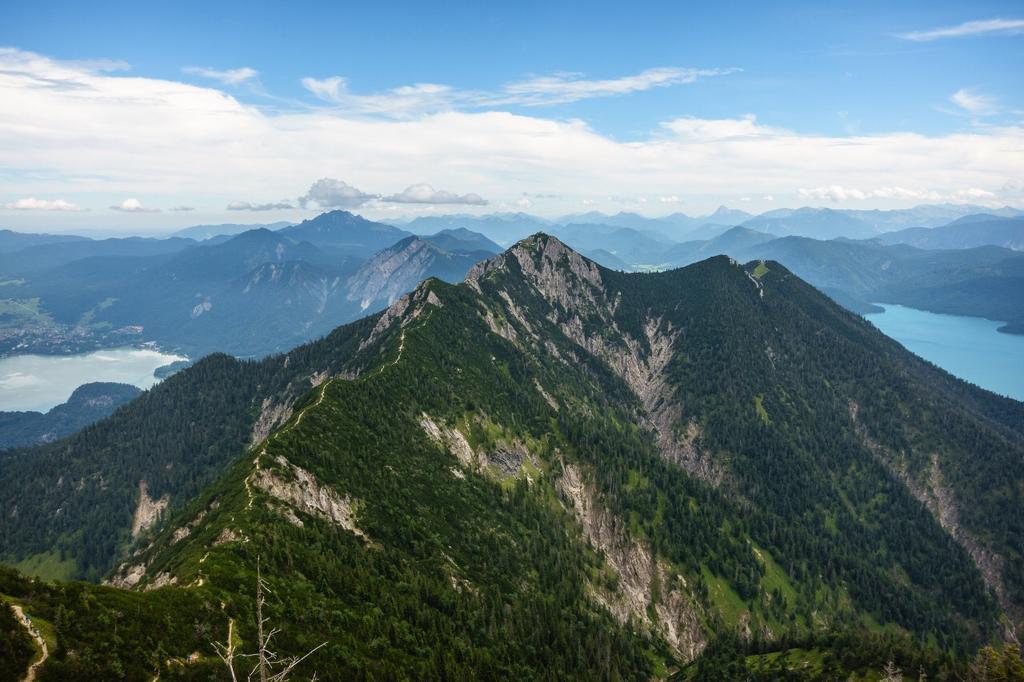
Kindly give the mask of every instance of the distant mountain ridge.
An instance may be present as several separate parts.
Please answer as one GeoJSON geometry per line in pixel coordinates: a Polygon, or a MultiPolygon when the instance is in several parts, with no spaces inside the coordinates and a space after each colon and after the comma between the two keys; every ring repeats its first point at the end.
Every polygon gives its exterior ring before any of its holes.
{"type": "Polygon", "coordinates": [[[45,413],[8,411],[0,413],[0,450],[55,441],[70,435],[95,422],[112,414],[117,408],[138,396],[142,391],[133,385],[105,382],[86,383],[75,389],[68,400],[45,413]]]}
{"type": "Polygon", "coordinates": [[[885,243],[893,244],[897,243],[906,244],[926,249],[963,249],[988,245],[992,245],[1024,252],[1024,218],[1020,217],[1003,218],[989,214],[973,214],[959,219],[946,225],[932,228],[911,228],[882,234],[877,238],[885,243]]]}
{"type": "MultiPolygon", "coordinates": [[[[338,325],[385,306],[426,277],[434,276],[458,282],[475,261],[491,256],[500,248],[476,232],[448,231],[417,241],[417,249],[393,251],[395,245],[414,238],[410,233],[337,210],[297,225],[276,230],[257,228],[222,240],[213,239],[198,243],[186,239],[118,241],[111,256],[89,257],[97,249],[112,250],[103,242],[85,242],[94,251],[85,250],[77,260],[69,243],[26,249],[70,249],[51,259],[57,266],[25,272],[2,292],[15,299],[11,307],[25,318],[10,321],[11,344],[23,341],[25,330],[37,325],[40,338],[74,336],[81,329],[130,329],[127,339],[148,340],[195,357],[218,351],[249,357],[284,351],[326,333],[338,325]]],[[[24,251],[6,255],[15,263],[22,258],[24,251]]]]}

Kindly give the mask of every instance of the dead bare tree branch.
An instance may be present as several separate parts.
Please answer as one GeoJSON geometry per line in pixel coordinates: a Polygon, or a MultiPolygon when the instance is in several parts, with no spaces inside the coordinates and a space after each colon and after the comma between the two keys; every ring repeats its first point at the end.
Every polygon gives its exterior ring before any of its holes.
{"type": "MultiPolygon", "coordinates": [[[[229,618],[228,634],[226,643],[213,642],[213,647],[230,672],[232,682],[238,682],[235,666],[235,658],[257,658],[256,663],[246,677],[247,682],[285,682],[295,668],[315,652],[328,643],[323,642],[301,656],[293,656],[281,658],[270,647],[273,637],[282,631],[278,628],[269,627],[269,618],[264,616],[263,609],[266,602],[266,594],[273,594],[261,573],[260,557],[257,558],[256,614],[257,636],[257,652],[248,654],[237,653],[234,639],[234,620],[229,618]],[[275,671],[275,667],[281,668],[275,671]]],[[[316,672],[311,679],[316,680],[316,672]]]]}

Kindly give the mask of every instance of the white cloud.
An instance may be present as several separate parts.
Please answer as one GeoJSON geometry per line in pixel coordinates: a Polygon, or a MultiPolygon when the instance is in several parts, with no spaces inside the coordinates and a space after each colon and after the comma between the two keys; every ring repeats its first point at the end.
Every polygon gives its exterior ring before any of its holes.
{"type": "Polygon", "coordinates": [[[358,95],[350,92],[345,78],[336,76],[320,80],[310,77],[303,78],[300,83],[317,98],[352,112],[368,114],[387,114],[393,116],[401,116],[428,111],[437,111],[449,109],[466,96],[458,93],[448,86],[438,84],[422,83],[396,88],[379,93],[367,95],[358,95]]]}
{"type": "Polygon", "coordinates": [[[963,203],[973,201],[988,201],[997,198],[997,193],[979,188],[966,188],[948,192],[941,192],[934,190],[910,189],[898,186],[886,187],[865,190],[837,185],[809,188],[800,188],[797,193],[802,198],[812,200],[826,200],[836,203],[851,201],[862,201],[870,199],[892,199],[918,201],[963,203]]]}
{"type": "Polygon", "coordinates": [[[679,118],[666,122],[663,126],[680,137],[698,142],[704,142],[726,140],[735,138],[776,137],[785,131],[779,129],[761,125],[756,122],[756,117],[752,114],[748,114],[738,119],[698,119],[690,117],[679,118]]]}
{"type": "Polygon", "coordinates": [[[944,38],[951,38],[995,34],[1014,34],[1024,32],[1024,19],[997,19],[967,21],[958,25],[929,30],[909,32],[897,35],[902,39],[920,42],[931,41],[944,38]]]}
{"type": "Polygon", "coordinates": [[[496,91],[460,90],[447,85],[432,83],[419,83],[370,94],[362,95],[351,92],[347,80],[339,75],[323,79],[308,77],[301,79],[302,85],[317,98],[355,113],[379,113],[398,117],[416,113],[445,111],[455,109],[475,109],[515,105],[526,106],[540,106],[569,103],[591,98],[624,95],[655,88],[693,83],[700,78],[725,75],[741,71],[737,68],[717,69],[701,69],[670,67],[647,69],[637,74],[614,79],[588,80],[580,74],[558,74],[534,77],[506,84],[496,91]]]}
{"type": "Polygon", "coordinates": [[[333,209],[338,208],[357,208],[378,198],[378,195],[367,194],[350,185],[343,181],[332,178],[322,178],[312,184],[307,193],[298,199],[299,204],[304,208],[311,204],[315,204],[319,208],[333,209]]]}
{"type": "MultiPolygon", "coordinates": [[[[703,77],[727,75],[741,70],[737,68],[715,69],[704,69],[669,67],[661,67],[646,70],[634,75],[611,79],[591,80],[583,78],[581,74],[559,74],[535,77],[505,85],[501,90],[506,102],[530,106],[535,106],[568,103],[591,98],[624,95],[656,88],[692,83],[703,77]]],[[[497,100],[501,103],[502,97],[498,95],[497,100]]]]}
{"type": "Polygon", "coordinates": [[[475,193],[460,195],[444,190],[436,190],[428,184],[420,183],[408,187],[400,193],[380,198],[382,202],[417,204],[449,204],[486,205],[487,201],[475,193]]]}
{"type": "Polygon", "coordinates": [[[186,67],[182,69],[186,73],[216,80],[226,85],[237,85],[254,79],[258,77],[258,71],[249,67],[221,70],[205,67],[186,67]]]}
{"type": "Polygon", "coordinates": [[[169,211],[176,212],[189,212],[195,210],[195,208],[190,206],[180,205],[168,209],[169,211]]]}
{"type": "MultiPolygon", "coordinates": [[[[15,50],[0,50],[0,167],[5,169],[4,191],[13,196],[73,196],[84,205],[83,192],[166,198],[166,205],[222,205],[241,196],[299,196],[312,206],[377,209],[377,196],[356,188],[404,187],[427,179],[436,187],[470,189],[495,203],[514,201],[524,193],[557,193],[560,197],[543,203],[551,214],[571,212],[583,199],[608,196],[690,197],[774,196],[777,203],[799,197],[795,189],[834,185],[845,188],[916,188],[917,193],[947,195],[976,188],[1003,196],[1001,188],[1010,180],[1024,178],[1024,126],[994,125],[943,135],[897,132],[833,136],[801,133],[746,117],[715,119],[677,118],[647,135],[623,142],[597,132],[582,121],[520,115],[502,111],[445,111],[399,119],[359,116],[332,107],[280,111],[247,105],[216,88],[102,71],[15,50]],[[353,186],[330,178],[346,178],[353,186]]],[[[868,198],[893,205],[913,200],[894,195],[868,198]]]]}
{"type": "Polygon", "coordinates": [[[976,93],[967,88],[963,88],[954,93],[950,98],[951,101],[961,108],[970,113],[976,115],[986,115],[995,113],[996,109],[995,100],[990,97],[976,93]]]}
{"type": "Polygon", "coordinates": [[[112,210],[124,212],[147,213],[159,212],[159,209],[147,208],[137,199],[133,198],[127,198],[118,205],[113,205],[109,207],[112,210]]]}
{"type": "Polygon", "coordinates": [[[34,197],[27,197],[10,202],[0,204],[0,209],[11,210],[32,210],[55,211],[69,211],[74,212],[86,210],[78,205],[61,199],[53,200],[48,200],[38,199],[34,197]]]}
{"type": "Polygon", "coordinates": [[[226,207],[226,210],[233,211],[265,211],[295,209],[295,207],[290,203],[286,201],[257,204],[253,204],[245,201],[230,201],[226,207]]]}
{"type": "Polygon", "coordinates": [[[682,200],[678,196],[674,195],[664,196],[658,197],[658,201],[662,203],[681,203],[682,200]]]}

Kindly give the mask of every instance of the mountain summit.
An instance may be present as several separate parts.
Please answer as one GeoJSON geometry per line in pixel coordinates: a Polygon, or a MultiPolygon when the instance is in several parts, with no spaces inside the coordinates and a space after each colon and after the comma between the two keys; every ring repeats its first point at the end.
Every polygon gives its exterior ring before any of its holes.
{"type": "Polygon", "coordinates": [[[722,256],[656,275],[604,270],[548,234],[536,234],[472,268],[459,286],[430,278],[383,311],[319,341],[258,364],[207,359],[173,377],[109,419],[51,450],[18,454],[18,476],[61,491],[60,509],[41,507],[30,485],[1,484],[3,554],[19,559],[51,550],[96,568],[118,564],[106,579],[118,588],[49,588],[6,573],[0,588],[54,623],[62,655],[47,663],[56,675],[111,676],[198,674],[221,669],[213,642],[235,642],[244,654],[254,651],[257,566],[273,598],[266,600],[281,655],[300,655],[326,641],[300,668],[326,679],[517,677],[650,679],[691,664],[711,666],[729,651],[764,652],[795,646],[838,653],[815,662],[820,675],[843,677],[895,655],[934,676],[950,660],[997,638],[1015,639],[1024,611],[1024,406],[968,385],[923,362],[771,260],[740,263],[722,256]],[[70,518],[113,494],[122,496],[97,526],[120,541],[106,557],[90,556],[70,518]],[[133,433],[145,429],[139,443],[165,438],[158,456],[131,460],[133,433]],[[165,628],[119,625],[115,612],[167,624],[165,628]],[[181,411],[147,423],[145,411],[181,403],[181,411]],[[218,403],[225,407],[215,425],[204,411],[218,403]]]}

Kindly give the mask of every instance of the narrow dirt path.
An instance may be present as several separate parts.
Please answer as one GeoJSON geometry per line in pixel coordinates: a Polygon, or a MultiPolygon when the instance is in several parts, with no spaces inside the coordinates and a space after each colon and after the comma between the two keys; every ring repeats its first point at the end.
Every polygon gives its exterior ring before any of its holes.
{"type": "MultiPolygon", "coordinates": [[[[260,467],[259,463],[260,457],[266,454],[267,446],[279,436],[300,425],[307,411],[318,406],[323,402],[328,386],[335,381],[337,377],[326,380],[321,384],[319,396],[316,401],[308,405],[298,412],[293,421],[269,436],[259,445],[253,461],[254,470],[244,479],[244,483],[247,495],[247,508],[252,508],[255,497],[251,484],[251,479],[258,475],[260,467]]],[[[395,359],[391,362],[380,366],[378,373],[383,372],[387,367],[396,365],[401,359],[404,351],[406,330],[402,328],[400,335],[398,352],[395,359]]]]}
{"type": "Polygon", "coordinates": [[[47,659],[49,655],[47,644],[29,618],[24,612],[21,606],[17,605],[11,605],[22,626],[34,640],[41,651],[41,655],[39,659],[31,663],[23,679],[24,682],[34,682],[38,669],[47,659]]]}

